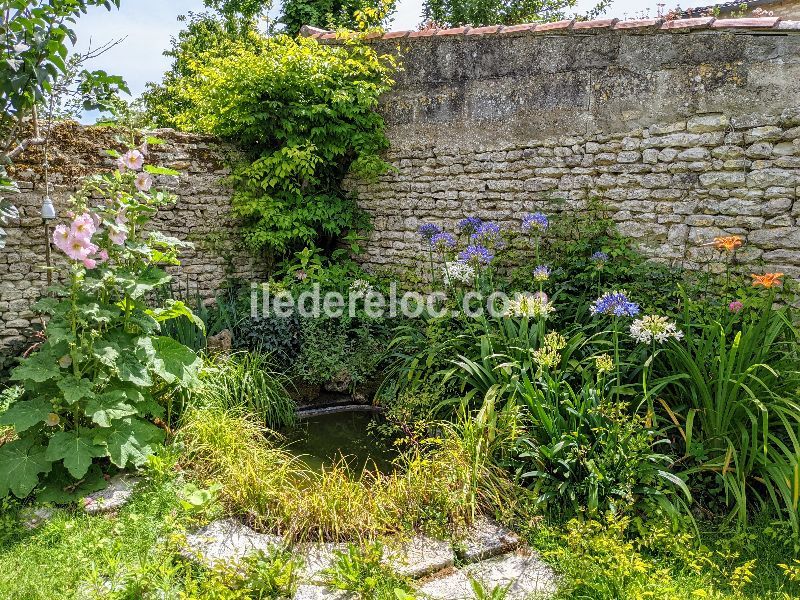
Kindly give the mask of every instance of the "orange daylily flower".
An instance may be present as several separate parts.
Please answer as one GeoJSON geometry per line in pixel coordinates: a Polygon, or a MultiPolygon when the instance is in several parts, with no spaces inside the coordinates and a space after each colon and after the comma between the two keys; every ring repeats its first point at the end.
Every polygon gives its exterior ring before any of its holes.
{"type": "Polygon", "coordinates": [[[721,236],[719,237],[715,237],[713,241],[714,246],[717,250],[722,251],[732,252],[734,251],[743,245],[743,239],[739,236],[721,236]]]}
{"type": "Polygon", "coordinates": [[[752,285],[753,287],[762,286],[768,289],[773,287],[782,285],[781,277],[785,274],[781,273],[766,273],[763,275],[750,274],[753,280],[752,285]]]}

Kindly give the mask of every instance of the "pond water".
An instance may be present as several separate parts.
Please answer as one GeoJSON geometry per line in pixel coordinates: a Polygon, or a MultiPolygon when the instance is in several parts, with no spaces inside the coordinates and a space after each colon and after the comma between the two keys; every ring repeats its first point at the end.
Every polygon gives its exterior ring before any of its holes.
{"type": "Polygon", "coordinates": [[[372,469],[376,468],[382,472],[391,472],[393,468],[391,462],[397,456],[389,441],[368,431],[369,424],[383,417],[372,411],[354,410],[341,410],[341,411],[302,418],[293,429],[284,433],[290,451],[298,456],[313,469],[320,470],[324,467],[328,467],[344,458],[353,471],[360,474],[365,468],[372,469]]]}

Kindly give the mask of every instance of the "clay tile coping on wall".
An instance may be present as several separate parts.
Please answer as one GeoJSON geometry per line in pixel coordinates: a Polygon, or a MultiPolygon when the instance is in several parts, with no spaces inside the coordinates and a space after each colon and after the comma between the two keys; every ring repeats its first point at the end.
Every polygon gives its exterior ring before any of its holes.
{"type": "Polygon", "coordinates": [[[466,34],[470,28],[469,26],[464,26],[460,27],[447,29],[441,29],[436,32],[436,36],[459,35],[466,34]]]}
{"type": "Polygon", "coordinates": [[[775,27],[781,19],[778,17],[767,17],[765,18],[752,18],[730,19],[718,19],[712,24],[712,28],[717,29],[729,28],[742,29],[760,29],[764,28],[769,29],[775,27]]]}
{"type": "Polygon", "coordinates": [[[504,27],[501,25],[493,25],[491,26],[487,26],[474,28],[470,28],[465,35],[471,36],[476,35],[487,35],[494,34],[501,30],[504,27]]]}
{"type": "Polygon", "coordinates": [[[641,29],[654,29],[660,27],[663,22],[663,19],[638,19],[636,20],[623,20],[619,21],[614,25],[614,29],[618,30],[641,29]]]}
{"type": "MultiPolygon", "coordinates": [[[[759,31],[770,30],[785,32],[800,32],[800,21],[783,21],[778,17],[730,19],[716,19],[711,17],[676,19],[676,20],[647,19],[620,21],[616,19],[602,19],[587,21],[564,20],[556,22],[523,24],[508,26],[499,25],[476,27],[465,26],[446,29],[433,28],[419,31],[392,31],[384,33],[375,32],[364,36],[365,40],[377,39],[424,38],[434,38],[461,36],[502,36],[510,34],[525,35],[534,35],[546,33],[562,33],[612,30],[621,32],[641,30],[651,30],[680,33],[699,29],[759,31]]],[[[301,27],[301,35],[335,43],[338,33],[307,26],[301,27]]],[[[339,32],[338,36],[345,35],[339,32]]]]}
{"type": "Polygon", "coordinates": [[[553,22],[544,23],[536,25],[536,30],[541,33],[548,32],[552,32],[567,31],[571,29],[575,23],[574,19],[570,20],[565,20],[553,22]]]}
{"type": "Polygon", "coordinates": [[[573,30],[607,29],[612,28],[618,21],[618,19],[597,19],[599,20],[580,21],[576,21],[573,26],[573,30]]]}

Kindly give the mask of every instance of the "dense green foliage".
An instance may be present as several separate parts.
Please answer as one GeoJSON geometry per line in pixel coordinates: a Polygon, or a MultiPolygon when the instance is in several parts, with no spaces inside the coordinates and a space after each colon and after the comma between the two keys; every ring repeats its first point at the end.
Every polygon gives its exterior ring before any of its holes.
{"type": "Polygon", "coordinates": [[[306,246],[317,246],[330,253],[343,235],[366,228],[368,223],[352,197],[341,188],[347,174],[368,177],[382,172],[387,167],[377,154],[387,147],[382,118],[375,111],[378,98],[391,84],[392,60],[357,42],[340,45],[320,45],[314,40],[280,36],[228,49],[224,56],[200,55],[192,64],[193,74],[164,89],[181,109],[173,118],[181,129],[212,133],[235,141],[246,150],[249,160],[235,170],[233,180],[236,186],[233,209],[243,220],[243,236],[250,247],[279,259],[306,246]]]}
{"type": "Polygon", "coordinates": [[[62,501],[65,488],[76,494],[76,481],[87,487],[102,485],[101,466],[110,462],[117,467],[141,466],[163,439],[163,432],[151,422],[164,414],[159,399],[175,388],[187,388],[196,382],[199,360],[194,352],[169,337],[160,335],[161,323],[179,317],[195,318],[183,302],[171,301],[155,306],[150,293],[169,284],[170,277],[160,266],[177,265],[178,241],[148,230],[147,226],[157,208],[173,201],[167,193],[145,191],[142,181],[150,181],[154,174],[178,174],[169,170],[142,164],[143,157],[139,150],[130,150],[119,162],[131,157],[137,164],[128,171],[90,177],[73,200],[74,219],[70,227],[62,225],[55,229],[54,240],[71,260],[67,285],[54,287],[53,296],[40,299],[35,308],[48,317],[44,341],[11,372],[11,380],[22,386],[22,392],[0,416],[0,423],[13,426],[18,437],[0,447],[0,498],[11,492],[22,499],[44,481],[43,497],[62,501]]]}
{"type": "MultiPolygon", "coordinates": [[[[40,133],[35,130],[31,132],[26,121],[54,90],[57,81],[76,66],[70,61],[68,44],[77,41],[72,24],[90,8],[99,6],[111,10],[114,6],[119,7],[120,0],[11,0],[3,3],[1,9],[3,16],[0,26],[0,139],[0,194],[16,193],[15,184],[7,177],[6,168],[32,139],[23,137],[40,133]]],[[[79,102],[86,110],[101,109],[121,91],[129,92],[123,79],[100,70],[92,71],[80,69],[74,73],[74,85],[79,102]]],[[[2,228],[18,217],[17,211],[10,201],[0,195],[0,250],[5,246],[6,231],[2,228]]]]}
{"type": "MultiPolygon", "coordinates": [[[[573,0],[424,0],[424,17],[438,25],[452,26],[469,25],[478,26],[500,24],[507,25],[544,20],[553,21],[564,19],[577,8],[578,2],[573,0]]],[[[600,14],[610,5],[612,0],[601,0],[587,12],[587,17],[592,18],[600,14]]]]}
{"type": "Polygon", "coordinates": [[[332,29],[345,29],[353,31],[361,31],[381,27],[385,25],[395,8],[396,0],[285,0],[282,5],[282,12],[279,18],[286,34],[293,36],[297,35],[303,25],[332,29]]]}

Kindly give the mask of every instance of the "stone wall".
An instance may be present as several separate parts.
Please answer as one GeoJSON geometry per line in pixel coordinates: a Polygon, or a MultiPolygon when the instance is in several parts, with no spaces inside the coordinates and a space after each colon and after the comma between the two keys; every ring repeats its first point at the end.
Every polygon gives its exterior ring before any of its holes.
{"type": "MultiPolygon", "coordinates": [[[[256,277],[261,268],[240,245],[235,223],[230,214],[230,192],[224,182],[230,149],[209,138],[170,131],[153,132],[167,142],[164,146],[152,146],[148,162],[182,171],[181,177],[158,177],[156,185],[178,195],[176,205],[160,210],[155,221],[158,228],[165,233],[194,243],[196,247],[182,251],[182,268],[173,281],[174,293],[192,298],[197,294],[205,298],[212,296],[226,276],[256,277]]],[[[0,251],[0,354],[16,351],[25,343],[36,324],[29,307],[42,293],[46,286],[44,221],[39,217],[44,189],[41,147],[33,147],[25,152],[15,166],[12,176],[18,181],[21,193],[11,198],[22,214],[20,220],[6,228],[8,236],[6,249],[0,251]]],[[[67,199],[78,187],[80,178],[86,175],[115,169],[115,161],[105,154],[104,149],[121,148],[115,137],[118,132],[105,128],[86,128],[73,123],[57,125],[49,151],[51,195],[59,215],[63,218],[68,208],[67,199]]],[[[56,265],[62,264],[60,252],[54,249],[53,258],[56,265]]]]}
{"type": "Polygon", "coordinates": [[[739,234],[747,241],[738,258],[754,268],[773,269],[800,277],[800,32],[800,24],[768,19],[717,22],[713,18],[663,23],[656,21],[575,23],[386,34],[377,47],[402,54],[405,69],[382,105],[392,146],[386,157],[395,169],[375,182],[352,182],[364,208],[373,213],[375,225],[365,262],[374,267],[414,268],[422,248],[416,228],[428,220],[452,229],[457,219],[473,214],[517,228],[524,212],[580,210],[594,197],[607,205],[622,232],[637,239],[642,250],[652,257],[689,267],[696,266],[697,246],[721,234],[739,234]]]}

